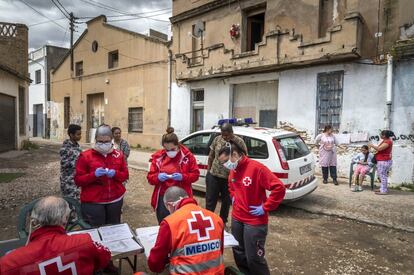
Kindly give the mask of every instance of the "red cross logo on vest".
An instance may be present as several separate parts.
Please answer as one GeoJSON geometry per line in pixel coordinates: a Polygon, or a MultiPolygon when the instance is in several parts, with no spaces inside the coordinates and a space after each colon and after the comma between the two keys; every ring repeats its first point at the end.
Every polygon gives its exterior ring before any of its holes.
{"type": "Polygon", "coordinates": [[[202,211],[192,211],[191,214],[192,214],[192,218],[187,220],[189,226],[189,230],[191,234],[197,234],[197,239],[200,241],[206,240],[210,239],[209,231],[214,230],[214,225],[211,217],[209,216],[205,217],[202,211]]]}
{"type": "Polygon", "coordinates": [[[75,262],[72,262],[65,265],[63,265],[62,260],[60,256],[53,258],[44,262],[39,263],[39,270],[41,275],[61,274],[68,275],[77,275],[77,271],[76,267],[75,262]]]}
{"type": "Polygon", "coordinates": [[[252,184],[252,181],[250,177],[245,177],[242,181],[244,186],[248,187],[249,186],[252,184]]]}

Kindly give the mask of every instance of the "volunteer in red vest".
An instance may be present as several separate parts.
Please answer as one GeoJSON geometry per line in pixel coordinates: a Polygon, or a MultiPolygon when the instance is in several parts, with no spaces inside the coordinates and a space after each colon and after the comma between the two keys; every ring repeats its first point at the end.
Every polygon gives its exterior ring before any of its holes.
{"type": "Polygon", "coordinates": [[[187,193],[189,197],[192,197],[192,189],[191,185],[199,179],[199,171],[196,160],[192,153],[184,146],[180,144],[177,136],[174,132],[174,128],[168,127],[166,132],[162,137],[162,143],[163,149],[158,151],[151,156],[151,161],[150,171],[148,172],[147,179],[150,184],[155,186],[151,201],[151,205],[156,211],[157,218],[159,223],[167,216],[170,214],[163,202],[163,196],[167,189],[172,186],[178,186],[184,189],[187,193]]]}
{"type": "Polygon", "coordinates": [[[26,246],[17,249],[11,252],[0,259],[0,274],[4,275],[21,274],[29,274],[33,275],[40,274],[52,275],[61,272],[67,274],[92,274],[103,269],[109,262],[111,258],[111,254],[108,249],[99,244],[92,241],[90,235],[86,234],[79,234],[70,236],[66,234],[65,227],[70,213],[70,209],[68,203],[64,199],[50,196],[39,200],[34,207],[31,214],[29,238],[26,246]]]}
{"type": "Polygon", "coordinates": [[[76,164],[76,169],[75,182],[81,189],[80,199],[83,216],[88,223],[95,227],[97,227],[108,224],[119,224],[121,220],[121,210],[123,203],[123,198],[126,190],[123,184],[129,177],[127,165],[122,152],[118,150],[113,149],[112,138],[112,129],[107,125],[100,125],[96,131],[94,148],[82,152],[76,164]]]}
{"type": "Polygon", "coordinates": [[[265,257],[265,244],[268,228],[268,213],[277,208],[282,201],[285,195],[285,188],[283,183],[264,165],[254,160],[249,159],[245,154],[243,149],[235,143],[230,142],[227,146],[221,149],[219,153],[219,160],[226,168],[230,170],[229,179],[229,191],[233,206],[231,230],[234,237],[239,242],[239,246],[233,247],[233,253],[235,261],[240,271],[247,275],[266,275],[270,274],[268,266],[265,257]],[[270,195],[266,197],[266,191],[270,191],[270,195]]]}
{"type": "Polygon", "coordinates": [[[222,219],[214,213],[208,210],[201,208],[193,198],[190,198],[185,190],[179,187],[174,186],[167,189],[163,198],[163,202],[171,214],[161,222],[159,231],[155,245],[150,252],[148,259],[148,265],[151,271],[158,273],[163,271],[167,263],[169,263],[169,274],[224,274],[223,252],[224,232],[224,225],[222,219]]]}

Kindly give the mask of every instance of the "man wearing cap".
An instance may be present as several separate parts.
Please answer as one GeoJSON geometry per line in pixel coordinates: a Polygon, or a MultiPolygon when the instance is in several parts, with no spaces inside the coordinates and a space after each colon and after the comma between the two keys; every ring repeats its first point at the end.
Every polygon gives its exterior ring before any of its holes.
{"type": "Polygon", "coordinates": [[[224,123],[221,127],[221,134],[214,139],[210,147],[210,151],[208,161],[208,165],[206,179],[206,209],[214,212],[219,198],[221,195],[221,203],[220,216],[225,224],[227,223],[231,202],[228,187],[228,182],[229,170],[222,165],[218,159],[220,150],[230,142],[236,143],[247,155],[247,148],[243,139],[233,134],[233,126],[229,123],[224,123]]]}

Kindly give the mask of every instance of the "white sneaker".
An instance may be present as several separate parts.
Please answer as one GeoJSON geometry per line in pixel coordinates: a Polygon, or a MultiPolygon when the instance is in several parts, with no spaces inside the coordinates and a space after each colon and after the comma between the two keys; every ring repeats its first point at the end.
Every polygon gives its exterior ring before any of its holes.
{"type": "Polygon", "coordinates": [[[362,190],[363,192],[363,189],[361,185],[357,186],[357,191],[361,192],[362,190]]]}

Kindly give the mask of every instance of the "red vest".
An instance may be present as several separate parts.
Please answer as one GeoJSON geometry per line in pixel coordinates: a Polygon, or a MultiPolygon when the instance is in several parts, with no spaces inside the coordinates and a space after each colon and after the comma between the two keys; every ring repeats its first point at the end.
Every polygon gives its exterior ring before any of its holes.
{"type": "Polygon", "coordinates": [[[195,204],[191,203],[183,206],[175,212],[164,219],[168,224],[171,231],[172,241],[169,271],[172,274],[185,274],[189,275],[198,274],[224,274],[223,252],[223,237],[224,225],[220,217],[213,213],[200,207],[195,204]]]}

